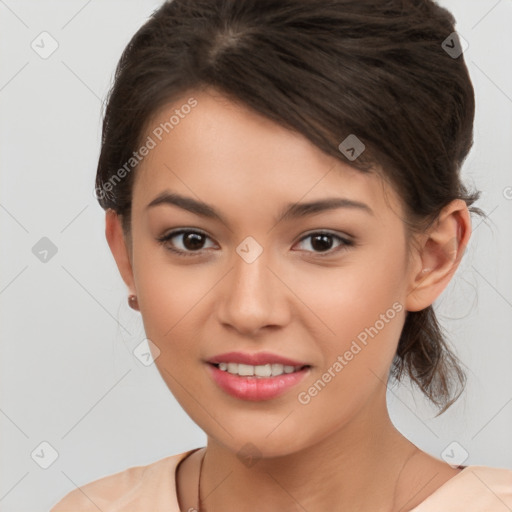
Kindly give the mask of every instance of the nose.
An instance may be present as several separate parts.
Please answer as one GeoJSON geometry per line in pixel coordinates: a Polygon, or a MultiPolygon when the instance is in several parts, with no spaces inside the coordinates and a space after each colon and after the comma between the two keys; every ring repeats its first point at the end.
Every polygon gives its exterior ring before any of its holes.
{"type": "Polygon", "coordinates": [[[217,302],[217,316],[220,323],[227,327],[234,329],[239,333],[244,335],[255,336],[265,329],[282,327],[290,321],[290,304],[286,286],[276,277],[275,272],[269,268],[267,259],[264,251],[256,260],[249,263],[235,253],[233,260],[233,267],[224,280],[217,302]]]}

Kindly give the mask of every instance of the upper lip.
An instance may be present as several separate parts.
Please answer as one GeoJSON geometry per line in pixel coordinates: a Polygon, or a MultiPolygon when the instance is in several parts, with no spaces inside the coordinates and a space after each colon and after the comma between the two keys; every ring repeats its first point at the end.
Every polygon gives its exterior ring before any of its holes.
{"type": "Polygon", "coordinates": [[[268,364],[280,364],[290,366],[296,366],[300,367],[305,366],[309,366],[309,364],[268,352],[261,352],[252,354],[239,352],[229,352],[214,356],[207,361],[208,363],[217,364],[222,362],[229,363],[229,362],[250,365],[254,366],[268,364]]]}

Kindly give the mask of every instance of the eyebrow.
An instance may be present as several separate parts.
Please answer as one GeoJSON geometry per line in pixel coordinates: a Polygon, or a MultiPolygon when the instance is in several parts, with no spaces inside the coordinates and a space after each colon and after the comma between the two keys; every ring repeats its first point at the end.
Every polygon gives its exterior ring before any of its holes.
{"type": "MultiPolygon", "coordinates": [[[[370,207],[364,203],[345,198],[333,197],[310,202],[298,203],[290,203],[282,210],[275,221],[280,222],[286,220],[295,219],[339,208],[351,208],[375,215],[370,207]]],[[[207,218],[215,219],[227,225],[226,220],[210,205],[206,203],[168,191],[164,191],[157,196],[146,206],[146,210],[159,205],[174,205],[197,215],[207,218]]]]}

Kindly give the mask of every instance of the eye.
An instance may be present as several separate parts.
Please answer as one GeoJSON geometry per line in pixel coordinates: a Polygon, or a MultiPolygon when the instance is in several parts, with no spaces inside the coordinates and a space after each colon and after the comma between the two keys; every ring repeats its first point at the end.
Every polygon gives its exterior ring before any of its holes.
{"type": "Polygon", "coordinates": [[[201,253],[202,249],[209,248],[204,245],[206,240],[211,240],[206,234],[198,230],[184,229],[180,229],[171,232],[161,237],[157,238],[158,242],[162,244],[166,249],[183,256],[194,256],[201,253]],[[176,238],[176,242],[172,241],[176,238]]]}
{"type": "Polygon", "coordinates": [[[329,232],[317,232],[311,233],[301,239],[298,244],[305,243],[305,245],[310,247],[314,250],[305,249],[306,251],[315,253],[320,256],[331,255],[341,250],[344,250],[354,245],[354,241],[329,232]]]}

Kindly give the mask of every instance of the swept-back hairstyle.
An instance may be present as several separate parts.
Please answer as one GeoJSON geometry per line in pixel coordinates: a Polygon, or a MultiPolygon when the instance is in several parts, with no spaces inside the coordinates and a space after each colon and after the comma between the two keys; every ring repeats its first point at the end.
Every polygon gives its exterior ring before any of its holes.
{"type": "MultiPolygon", "coordinates": [[[[288,128],[302,134],[323,151],[364,172],[378,172],[393,185],[403,201],[407,229],[423,230],[435,220],[442,208],[457,197],[464,200],[472,212],[483,213],[472,205],[480,193],[470,193],[461,182],[460,169],[473,143],[474,92],[455,31],[453,14],[430,0],[172,0],[158,8],[132,38],[120,58],[105,109],[101,148],[96,177],[96,196],[103,209],[112,208],[121,216],[125,234],[130,241],[132,187],[136,163],[130,173],[126,166],[147,135],[148,123],[160,108],[188,92],[211,88],[288,128]],[[338,146],[352,133],[366,148],[354,161],[338,146]]],[[[449,350],[432,306],[417,312],[408,312],[390,373],[399,381],[404,372],[435,405],[444,412],[460,395],[465,385],[465,375],[456,356],[449,350]]]]}

